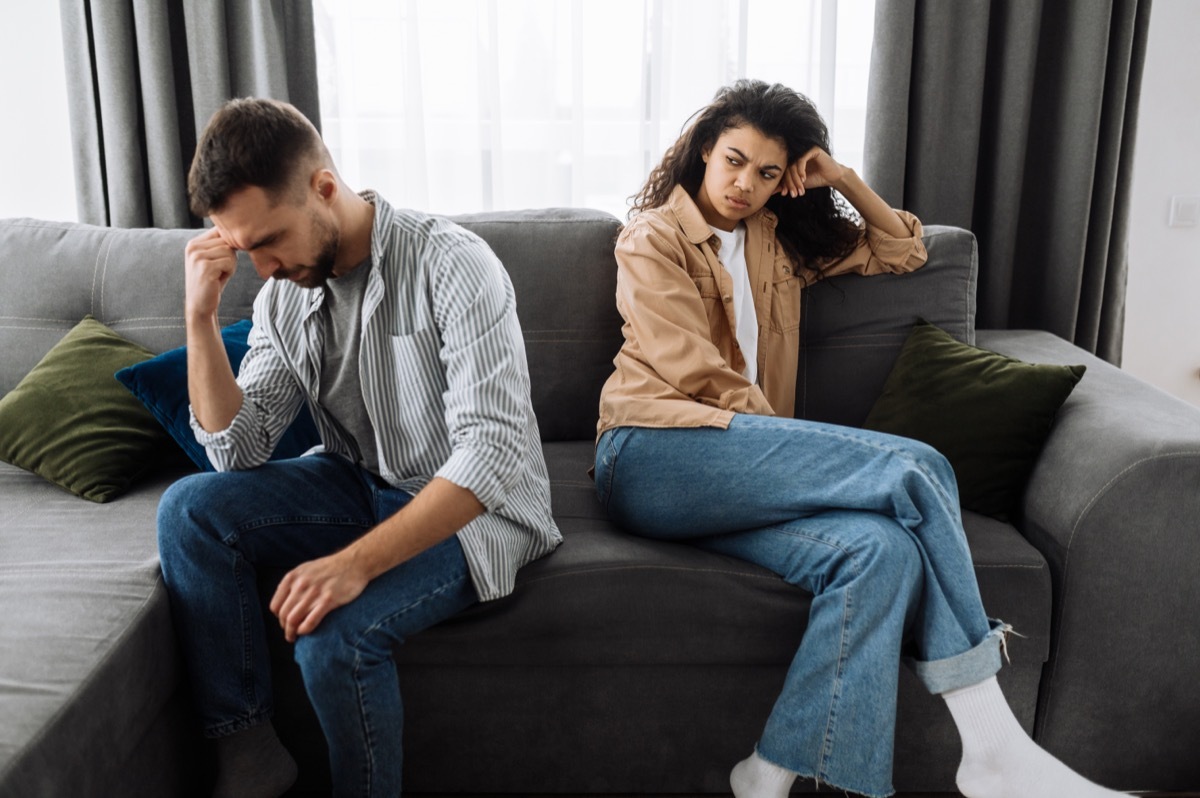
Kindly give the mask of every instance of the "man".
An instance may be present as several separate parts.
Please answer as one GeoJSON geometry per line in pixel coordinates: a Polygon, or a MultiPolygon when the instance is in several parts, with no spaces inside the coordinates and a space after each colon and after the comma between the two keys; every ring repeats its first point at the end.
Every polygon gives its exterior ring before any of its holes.
{"type": "Polygon", "coordinates": [[[188,179],[192,210],[214,224],[188,244],[185,257],[188,379],[193,429],[218,471],[179,480],[163,497],[158,515],[162,566],[205,734],[217,739],[217,796],[275,796],[295,780],[296,765],[272,730],[268,661],[254,572],[258,566],[288,569],[269,606],[295,651],[305,685],[329,744],[335,795],[399,795],[402,703],[390,652],[406,638],[480,601],[510,593],[518,567],[553,550],[562,539],[550,514],[548,480],[530,400],[528,371],[511,284],[496,257],[479,238],[444,219],[394,209],[374,193],[354,194],[340,178],[316,129],[290,104],[243,98],[223,105],[203,132],[188,179]],[[249,350],[235,379],[220,338],[217,311],[239,250],[247,253],[265,284],[255,301],[249,350]],[[303,403],[312,409],[324,450],[292,460],[266,461],[303,403]]]}

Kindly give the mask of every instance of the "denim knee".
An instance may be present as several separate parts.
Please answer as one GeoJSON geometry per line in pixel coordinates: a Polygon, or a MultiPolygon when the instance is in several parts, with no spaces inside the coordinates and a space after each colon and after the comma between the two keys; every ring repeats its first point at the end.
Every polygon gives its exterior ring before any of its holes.
{"type": "Polygon", "coordinates": [[[861,576],[871,581],[885,602],[912,602],[920,593],[923,585],[924,571],[920,550],[916,543],[902,526],[891,520],[881,516],[875,522],[876,532],[864,538],[861,547],[861,553],[857,559],[862,570],[861,576]]]}
{"type": "Polygon", "coordinates": [[[313,632],[298,637],[294,647],[294,658],[310,691],[327,679],[342,681],[348,679],[361,665],[375,662],[382,657],[391,656],[388,649],[377,649],[369,644],[366,634],[356,634],[339,628],[335,619],[327,615],[313,632]]]}
{"type": "Polygon", "coordinates": [[[157,535],[160,559],[167,560],[186,547],[187,537],[200,529],[201,525],[196,523],[198,514],[219,504],[211,495],[213,473],[201,473],[185,476],[169,486],[162,496],[157,509],[157,535]]]}
{"type": "Polygon", "coordinates": [[[911,439],[905,439],[904,453],[910,458],[917,469],[934,479],[957,496],[957,482],[953,468],[949,461],[940,451],[925,443],[911,439]]]}

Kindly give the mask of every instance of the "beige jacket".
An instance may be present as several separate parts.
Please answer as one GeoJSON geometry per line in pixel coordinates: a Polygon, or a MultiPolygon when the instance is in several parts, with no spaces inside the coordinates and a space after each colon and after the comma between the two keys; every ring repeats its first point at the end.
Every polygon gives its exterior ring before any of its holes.
{"type": "MultiPolygon", "coordinates": [[[[618,266],[617,307],[624,320],[624,344],[614,360],[615,368],[601,393],[598,434],[617,426],[668,427],[727,427],[734,413],[793,416],[798,362],[802,288],[816,282],[817,271],[791,260],[775,238],[776,216],[766,208],[746,220],[745,257],[758,320],[757,385],[742,376],[745,363],[736,339],[732,278],[717,257],[720,244],[687,191],[677,185],[666,205],[640,213],[620,232],[615,251],[618,266]]],[[[915,270],[926,262],[921,223],[912,214],[898,211],[913,236],[897,240],[867,225],[861,244],[848,256],[833,264],[821,275],[899,273],[915,270]]]]}

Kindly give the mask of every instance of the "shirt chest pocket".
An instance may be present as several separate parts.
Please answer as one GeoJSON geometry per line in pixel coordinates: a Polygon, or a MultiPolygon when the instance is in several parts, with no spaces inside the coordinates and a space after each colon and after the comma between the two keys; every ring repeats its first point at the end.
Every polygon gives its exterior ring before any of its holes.
{"type": "Polygon", "coordinates": [[[395,371],[395,382],[402,405],[407,409],[423,408],[431,411],[439,404],[447,386],[444,367],[440,357],[441,343],[436,328],[427,327],[412,333],[388,336],[390,363],[395,371]]]}
{"type": "Polygon", "coordinates": [[[710,275],[705,275],[689,274],[699,293],[701,299],[719,299],[720,296],[716,278],[710,275]]]}
{"type": "Polygon", "coordinates": [[[725,318],[725,311],[716,278],[710,275],[701,275],[689,274],[695,284],[700,296],[708,323],[710,340],[717,342],[727,335],[728,329],[728,323],[725,318]]]}

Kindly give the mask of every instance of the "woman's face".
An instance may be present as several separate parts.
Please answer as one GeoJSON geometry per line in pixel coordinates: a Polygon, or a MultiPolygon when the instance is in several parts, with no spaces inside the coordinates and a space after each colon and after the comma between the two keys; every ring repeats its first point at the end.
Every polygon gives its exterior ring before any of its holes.
{"type": "Polygon", "coordinates": [[[695,199],[702,214],[710,226],[731,232],[739,222],[759,211],[776,190],[788,164],[786,146],[781,139],[768,137],[752,126],[745,125],[724,130],[711,149],[703,155],[706,166],[703,180],[695,199]]]}

